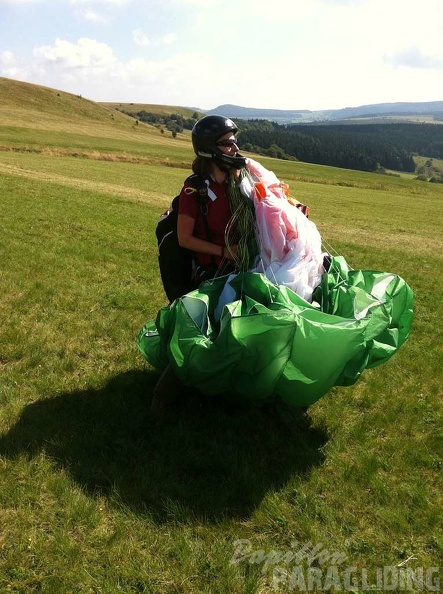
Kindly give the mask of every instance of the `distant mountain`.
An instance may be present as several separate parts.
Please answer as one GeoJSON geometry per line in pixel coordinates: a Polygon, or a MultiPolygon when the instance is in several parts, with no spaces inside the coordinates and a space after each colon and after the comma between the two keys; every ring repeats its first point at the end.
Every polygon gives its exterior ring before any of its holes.
{"type": "Polygon", "coordinates": [[[270,109],[250,108],[227,104],[221,105],[211,110],[205,112],[209,114],[217,114],[236,119],[265,119],[274,121],[278,123],[301,123],[334,121],[355,118],[405,117],[416,116],[434,116],[441,119],[443,115],[443,101],[435,101],[431,102],[405,102],[373,104],[356,107],[347,107],[342,109],[313,111],[309,110],[286,110],[270,109]]]}
{"type": "Polygon", "coordinates": [[[366,105],[358,107],[349,107],[332,111],[331,118],[334,120],[358,117],[383,116],[392,115],[390,116],[413,115],[443,115],[443,101],[436,101],[432,102],[408,102],[386,103],[366,105]]]}
{"type": "Polygon", "coordinates": [[[320,111],[316,112],[308,110],[289,110],[269,109],[251,108],[228,104],[218,106],[214,109],[204,112],[208,115],[214,114],[221,115],[235,119],[260,119],[271,120],[280,123],[294,123],[298,122],[303,123],[321,120],[328,120],[332,110],[326,111],[320,111]]]}

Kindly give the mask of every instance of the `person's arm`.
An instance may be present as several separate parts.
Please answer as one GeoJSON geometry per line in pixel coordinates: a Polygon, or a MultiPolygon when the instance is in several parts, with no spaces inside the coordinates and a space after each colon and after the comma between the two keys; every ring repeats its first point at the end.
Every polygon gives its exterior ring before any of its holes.
{"type": "MultiPolygon", "coordinates": [[[[216,256],[230,260],[234,259],[227,248],[193,236],[195,221],[191,216],[184,214],[179,214],[178,216],[177,229],[178,239],[180,246],[195,252],[216,256]]],[[[237,246],[232,246],[231,250],[236,254],[237,246]]]]}

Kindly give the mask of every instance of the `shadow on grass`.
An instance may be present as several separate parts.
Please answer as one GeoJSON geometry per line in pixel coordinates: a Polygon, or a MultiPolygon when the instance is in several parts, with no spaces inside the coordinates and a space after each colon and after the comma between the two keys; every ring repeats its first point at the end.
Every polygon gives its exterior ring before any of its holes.
{"type": "Polygon", "coordinates": [[[22,454],[33,457],[43,450],[88,493],[104,495],[138,513],[148,513],[156,522],[185,521],[195,518],[214,522],[224,517],[247,517],[269,491],[281,488],[295,475],[307,477],[311,469],[322,462],[321,447],[325,442],[325,435],[312,428],[308,417],[299,412],[282,408],[269,411],[264,408],[234,409],[218,401],[187,395],[162,423],[154,422],[149,413],[152,389],[157,379],[157,373],[146,371],[120,373],[102,388],[66,393],[28,405],[15,425],[0,441],[0,454],[12,458],[22,454]]]}

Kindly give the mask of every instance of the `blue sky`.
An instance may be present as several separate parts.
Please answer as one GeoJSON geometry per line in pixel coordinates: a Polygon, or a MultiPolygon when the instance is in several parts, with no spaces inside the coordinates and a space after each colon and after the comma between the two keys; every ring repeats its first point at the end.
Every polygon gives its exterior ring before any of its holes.
{"type": "Polygon", "coordinates": [[[117,101],[189,106],[210,109],[226,102],[249,107],[285,109],[330,109],[382,102],[443,100],[443,0],[427,0],[421,5],[412,0],[0,0],[0,76],[43,85],[73,93],[95,101],[117,101]]]}

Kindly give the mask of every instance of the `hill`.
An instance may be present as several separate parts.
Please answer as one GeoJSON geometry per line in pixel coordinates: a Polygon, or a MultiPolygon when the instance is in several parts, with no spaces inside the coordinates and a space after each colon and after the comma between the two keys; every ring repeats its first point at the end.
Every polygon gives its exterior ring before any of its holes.
{"type": "Polygon", "coordinates": [[[129,154],[152,160],[154,156],[163,162],[176,152],[177,161],[190,162],[191,152],[188,133],[178,134],[173,139],[171,133],[163,133],[157,128],[148,124],[141,124],[129,116],[109,107],[75,95],[47,87],[0,77],[0,146],[4,149],[42,151],[52,150],[81,156],[94,154],[96,158],[110,158],[114,154],[120,160],[129,154]]]}
{"type": "MultiPolygon", "coordinates": [[[[94,158],[122,160],[135,157],[152,161],[153,153],[160,162],[189,163],[192,153],[189,138],[189,130],[201,113],[192,108],[150,104],[98,103],[58,90],[0,77],[0,145],[36,151],[51,150],[85,156],[95,154],[94,158]],[[139,117],[142,111],[153,116],[148,118],[139,117]],[[186,124],[174,120],[188,118],[186,124]]],[[[242,147],[245,151],[283,158],[295,158],[302,161],[373,171],[382,167],[403,171],[414,171],[411,153],[441,159],[441,138],[436,126],[404,128],[396,125],[389,131],[387,127],[371,125],[372,145],[377,132],[379,138],[377,150],[369,146],[368,126],[330,126],[336,121],[327,121],[309,127],[281,125],[267,120],[257,129],[258,122],[252,128],[245,119],[236,116],[242,129],[242,147]],[[407,134],[411,132],[427,137],[423,141],[406,143],[407,134]],[[391,146],[394,132],[396,137],[395,150],[386,146],[388,139],[391,146]],[[331,146],[331,133],[338,137],[331,146]],[[425,149],[430,142],[433,150],[425,149]]],[[[404,113],[415,105],[416,110],[423,111],[440,108],[440,102],[431,104],[403,104],[404,113]]],[[[352,111],[355,117],[374,106],[368,106],[352,111]]],[[[265,110],[267,117],[278,117],[278,110],[265,110]]],[[[239,108],[238,115],[247,115],[247,108],[239,108]]],[[[308,117],[309,111],[299,111],[299,117],[308,117]]],[[[380,105],[378,109],[381,114],[384,108],[380,105]]],[[[346,110],[338,110],[342,115],[346,110]]]]}
{"type": "MultiPolygon", "coordinates": [[[[8,121],[20,124],[25,122],[32,127],[38,127],[42,117],[45,121],[48,116],[62,117],[64,122],[79,119],[94,122],[109,122],[110,119],[128,123],[125,113],[136,113],[142,111],[160,115],[176,114],[186,118],[191,118],[196,114],[200,117],[206,114],[219,114],[236,119],[264,119],[282,123],[299,123],[322,122],[355,119],[363,119],[369,122],[389,119],[393,121],[417,119],[421,121],[443,121],[443,101],[423,102],[404,102],[373,104],[337,109],[315,111],[306,109],[298,110],[288,110],[253,108],[229,104],[223,104],[211,110],[203,110],[199,108],[144,103],[94,102],[77,95],[38,85],[0,77],[0,119],[6,107],[8,121]]],[[[132,126],[134,121],[129,120],[132,126]]]]}
{"type": "Polygon", "coordinates": [[[206,112],[208,115],[217,114],[236,119],[265,119],[275,121],[280,123],[291,122],[306,122],[326,120],[331,112],[327,111],[323,112],[316,112],[308,110],[291,110],[265,109],[244,107],[230,104],[224,104],[206,112]]]}
{"type": "Polygon", "coordinates": [[[206,114],[203,111],[193,108],[178,106],[137,103],[106,102],[102,102],[98,104],[124,113],[128,113],[132,114],[144,111],[154,114],[161,115],[167,115],[176,114],[186,118],[192,118],[195,113],[197,113],[198,117],[202,117],[206,114]]]}
{"type": "Polygon", "coordinates": [[[16,125],[24,124],[32,128],[39,127],[43,124],[62,122],[66,125],[70,122],[109,123],[113,120],[119,124],[132,122],[124,116],[116,113],[112,110],[92,101],[83,98],[79,95],[75,95],[47,87],[0,77],[0,122],[16,125]]]}
{"type": "Polygon", "coordinates": [[[262,119],[274,121],[281,124],[288,123],[306,123],[316,121],[324,121],[328,120],[332,110],[328,111],[292,110],[266,109],[245,107],[228,104],[224,104],[206,112],[207,115],[217,114],[236,119],[262,119]]]}
{"type": "Polygon", "coordinates": [[[220,105],[214,109],[206,112],[208,114],[218,114],[233,118],[246,119],[265,119],[281,123],[302,123],[335,121],[356,118],[365,118],[368,122],[373,118],[391,118],[395,119],[402,118],[407,120],[413,117],[422,116],[428,122],[431,115],[433,119],[443,121],[443,101],[415,103],[407,102],[373,104],[356,107],[348,107],[340,109],[315,111],[307,110],[285,110],[250,108],[227,104],[220,105]]]}
{"type": "Polygon", "coordinates": [[[352,118],[389,116],[394,117],[403,116],[407,117],[412,116],[419,116],[432,115],[436,117],[443,117],[443,101],[436,101],[432,102],[408,102],[386,103],[366,105],[355,107],[347,107],[342,109],[334,110],[331,114],[330,119],[337,120],[352,118]]]}

